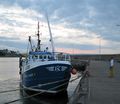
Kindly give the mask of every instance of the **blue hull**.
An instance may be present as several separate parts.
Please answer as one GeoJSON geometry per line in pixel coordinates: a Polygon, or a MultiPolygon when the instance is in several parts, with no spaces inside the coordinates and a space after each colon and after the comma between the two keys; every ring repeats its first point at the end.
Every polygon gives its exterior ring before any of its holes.
{"type": "Polygon", "coordinates": [[[27,71],[22,74],[21,73],[21,78],[23,87],[29,90],[38,91],[43,91],[48,92],[55,93],[66,90],[68,85],[71,74],[70,75],[71,67],[70,65],[62,64],[51,64],[49,65],[45,65],[36,67],[31,69],[27,71]]]}

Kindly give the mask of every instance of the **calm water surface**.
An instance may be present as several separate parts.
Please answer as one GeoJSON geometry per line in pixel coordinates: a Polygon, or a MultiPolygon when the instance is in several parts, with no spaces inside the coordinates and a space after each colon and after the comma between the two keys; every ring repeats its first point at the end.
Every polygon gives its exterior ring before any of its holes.
{"type": "MultiPolygon", "coordinates": [[[[0,58],[0,99],[0,104],[4,104],[13,100],[20,99],[21,99],[26,96],[29,96],[33,94],[32,92],[28,94],[28,92],[26,95],[26,92],[22,90],[19,90],[20,87],[19,86],[20,81],[19,74],[19,58],[0,58]],[[18,90],[10,92],[2,93],[1,92],[4,91],[11,90],[15,90],[13,89],[18,89],[18,90]]],[[[68,104],[66,103],[70,100],[69,99],[72,95],[79,80],[79,79],[74,82],[70,83],[66,93],[57,95],[41,95],[27,99],[20,100],[15,102],[9,104],[68,104]]]]}

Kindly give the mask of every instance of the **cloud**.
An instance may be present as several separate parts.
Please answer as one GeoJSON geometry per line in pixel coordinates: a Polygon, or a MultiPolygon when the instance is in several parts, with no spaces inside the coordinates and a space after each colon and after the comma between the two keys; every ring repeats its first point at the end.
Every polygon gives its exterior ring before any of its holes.
{"type": "Polygon", "coordinates": [[[8,39],[9,40],[0,40],[0,44],[1,42],[0,47],[1,48],[6,49],[4,48],[12,49],[20,51],[25,52],[26,49],[27,51],[27,43],[25,43],[18,41],[12,41],[8,39]]]}
{"type": "MultiPolygon", "coordinates": [[[[44,25],[41,30],[42,30],[43,35],[41,36],[45,41],[49,40],[49,35],[45,16],[45,9],[48,13],[50,22],[53,35],[57,48],[72,48],[86,50],[96,50],[99,45],[99,36],[101,39],[103,49],[103,53],[108,51],[106,50],[110,49],[113,50],[117,41],[117,44],[119,44],[120,38],[119,33],[120,35],[120,30],[118,29],[120,28],[115,25],[120,23],[120,12],[119,14],[120,6],[120,1],[118,0],[106,0],[108,1],[102,0],[57,0],[59,1],[53,0],[1,0],[0,3],[0,25],[1,29],[0,30],[1,41],[5,39],[4,35],[10,38],[5,40],[17,40],[18,36],[19,37],[18,41],[21,40],[19,41],[25,42],[25,41],[28,37],[29,33],[33,36],[33,40],[35,40],[36,22],[38,20],[42,21],[41,23],[44,25]],[[11,37],[15,38],[11,39],[11,37]],[[111,43],[111,48],[110,46],[111,43]]],[[[116,50],[118,50],[117,46],[116,45],[116,50]]]]}
{"type": "Polygon", "coordinates": [[[0,36],[0,40],[4,41],[2,40],[7,41],[17,41],[21,38],[17,37],[8,37],[0,36]]]}
{"type": "Polygon", "coordinates": [[[85,54],[96,54],[97,52],[97,50],[84,50],[76,49],[70,48],[72,49],[68,48],[56,48],[57,53],[58,52],[62,52],[72,54],[82,54],[80,53],[85,54]]]}

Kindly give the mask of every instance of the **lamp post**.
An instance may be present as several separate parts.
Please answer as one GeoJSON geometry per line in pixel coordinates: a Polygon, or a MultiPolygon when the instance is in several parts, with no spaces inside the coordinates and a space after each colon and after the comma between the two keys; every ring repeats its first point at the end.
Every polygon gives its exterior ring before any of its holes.
{"type": "Polygon", "coordinates": [[[99,53],[98,51],[99,56],[99,60],[101,60],[101,36],[98,37],[99,41],[99,46],[98,44],[99,48],[99,53]]]}

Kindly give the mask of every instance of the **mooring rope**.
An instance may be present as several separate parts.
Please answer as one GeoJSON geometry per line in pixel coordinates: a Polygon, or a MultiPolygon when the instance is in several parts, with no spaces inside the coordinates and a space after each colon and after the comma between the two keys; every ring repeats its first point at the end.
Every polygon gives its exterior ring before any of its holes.
{"type": "MultiPolygon", "coordinates": [[[[21,100],[30,98],[41,94],[46,92],[46,91],[53,90],[62,86],[66,84],[68,84],[68,82],[66,82],[58,86],[56,86],[45,91],[42,91],[42,92],[34,94],[30,96],[28,96],[14,100],[4,103],[4,104],[8,104],[16,102],[21,100]]],[[[4,91],[1,91],[0,93],[6,93],[20,90],[24,90],[24,88],[18,88],[16,89],[4,91]]],[[[43,86],[56,83],[63,81],[65,81],[69,79],[65,79],[63,80],[55,81],[48,83],[43,84],[40,86],[43,86]]],[[[82,76],[78,75],[77,77],[69,81],[70,83],[80,78],[82,76]]],[[[34,87],[39,87],[37,86],[31,86],[34,87]]],[[[29,87],[28,86],[28,88],[29,88],[29,87]]],[[[31,87],[30,86],[30,88],[31,88],[31,87]]]]}
{"type": "MultiPolygon", "coordinates": [[[[32,87],[36,87],[46,86],[47,85],[56,83],[68,80],[68,78],[66,78],[66,79],[55,81],[48,83],[42,84],[39,86],[39,84],[35,86],[32,86],[28,87],[28,89],[32,87]]],[[[4,93],[11,92],[24,89],[25,88],[21,88],[17,87],[19,88],[9,90],[1,91],[0,92],[0,93],[4,93]]]]}
{"type": "MultiPolygon", "coordinates": [[[[21,100],[26,99],[37,96],[38,95],[45,93],[46,91],[42,91],[44,92],[37,93],[30,96],[27,96],[19,99],[13,100],[5,103],[3,104],[8,104],[16,102],[21,100]]],[[[47,91],[51,90],[53,90],[60,87],[65,85],[69,83],[67,82],[64,83],[58,86],[56,86],[47,90],[47,91]]]]}
{"type": "Polygon", "coordinates": [[[40,84],[39,86],[39,84],[36,86],[30,86],[32,87],[36,87],[40,86],[38,87],[46,86],[47,85],[56,83],[68,80],[68,78],[60,80],[56,81],[50,82],[44,84],[40,84]]]}
{"type": "MultiPolygon", "coordinates": [[[[39,87],[46,86],[47,85],[56,83],[68,80],[68,78],[65,79],[56,81],[55,81],[43,84],[38,85],[40,84],[36,85],[38,86],[32,86],[28,87],[28,89],[32,87],[39,87]]],[[[6,91],[0,91],[0,93],[4,93],[13,92],[15,91],[24,89],[25,88],[21,88],[17,87],[16,89],[4,90],[6,91]]],[[[82,75],[78,75],[76,78],[72,79],[69,81],[70,83],[80,78],[81,76],[82,75]]],[[[20,82],[20,81],[19,80],[19,82],[20,82]]]]}
{"type": "Polygon", "coordinates": [[[0,93],[4,93],[17,91],[21,89],[19,88],[16,89],[3,91],[0,91],[0,93]]]}

